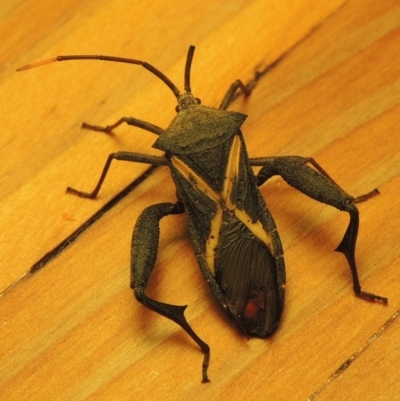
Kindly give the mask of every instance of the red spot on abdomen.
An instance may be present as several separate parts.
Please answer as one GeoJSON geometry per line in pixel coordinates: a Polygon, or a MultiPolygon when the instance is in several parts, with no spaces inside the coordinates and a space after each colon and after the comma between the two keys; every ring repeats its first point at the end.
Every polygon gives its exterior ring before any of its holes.
{"type": "Polygon", "coordinates": [[[257,316],[261,309],[253,300],[249,300],[246,305],[243,314],[245,318],[250,320],[254,320],[258,317],[257,316]]]}

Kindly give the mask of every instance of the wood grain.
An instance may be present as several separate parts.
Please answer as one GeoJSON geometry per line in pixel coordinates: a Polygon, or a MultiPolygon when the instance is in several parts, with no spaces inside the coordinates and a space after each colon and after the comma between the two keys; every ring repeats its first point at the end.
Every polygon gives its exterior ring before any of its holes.
{"type": "Polygon", "coordinates": [[[5,1],[0,5],[2,122],[0,180],[1,254],[0,285],[0,393],[3,400],[143,400],[156,399],[179,400],[260,400],[264,399],[291,400],[399,400],[399,298],[400,146],[398,131],[400,116],[400,3],[394,0],[266,1],[165,2],[87,1],[62,0],[46,7],[39,0],[5,1]],[[363,289],[389,297],[389,306],[364,302],[353,295],[348,267],[342,255],[332,252],[342,237],[349,217],[333,209],[314,202],[274,177],[262,190],[282,235],[287,268],[287,294],[285,310],[279,330],[269,340],[245,339],[222,311],[200,273],[189,239],[185,215],[164,218],[157,263],[148,292],[154,298],[174,304],[188,304],[187,319],[211,348],[210,385],[200,385],[202,354],[180,328],[136,303],[129,287],[130,239],[136,217],[148,204],[176,200],[168,170],[159,168],[33,275],[30,270],[40,259],[54,249],[149,167],[130,163],[114,163],[97,200],[90,201],[64,194],[68,184],[85,191],[94,187],[107,155],[119,149],[158,154],[151,146],[154,136],[123,125],[111,136],[78,129],[83,121],[106,125],[123,116],[134,116],[165,128],[174,116],[175,100],[168,89],[141,67],[88,61],[59,63],[17,74],[15,70],[22,65],[61,54],[106,54],[144,59],[163,71],[177,86],[182,86],[184,61],[189,44],[196,45],[191,87],[204,105],[217,106],[230,83],[237,78],[246,81],[284,55],[278,64],[262,77],[248,101],[240,97],[231,108],[250,115],[242,127],[251,157],[294,154],[314,157],[344,189],[356,196],[378,186],[382,195],[359,205],[361,222],[357,253],[358,267],[363,289]]]}

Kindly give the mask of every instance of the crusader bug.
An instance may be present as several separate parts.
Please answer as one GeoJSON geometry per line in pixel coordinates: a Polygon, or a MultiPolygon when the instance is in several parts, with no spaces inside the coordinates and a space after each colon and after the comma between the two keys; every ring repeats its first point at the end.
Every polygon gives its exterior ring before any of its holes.
{"type": "Polygon", "coordinates": [[[190,86],[190,72],[195,46],[189,46],[184,75],[184,94],[180,91],[164,74],[148,63],[138,60],[106,56],[91,56],[83,55],[61,56],[22,67],[18,71],[57,61],[91,59],[120,62],[140,65],[155,75],[169,87],[177,99],[176,116],[166,130],[144,121],[129,117],[123,117],[114,124],[104,127],[82,124],[85,128],[108,133],[123,123],[147,130],[159,137],[152,146],[164,152],[163,157],[129,152],[118,152],[110,154],[97,185],[90,194],[69,187],[66,191],[85,198],[96,198],[113,159],[169,167],[177,192],[177,203],[161,203],[147,207],[140,215],[134,229],[132,243],[131,286],[138,301],[148,308],[170,319],[180,325],[199,346],[204,354],[202,369],[203,383],[208,381],[207,371],[210,357],[210,348],[193,330],[185,318],[184,311],[186,307],[162,303],[146,296],[145,289],[155,264],[159,238],[159,223],[164,216],[187,212],[193,245],[202,273],[221,304],[230,314],[246,335],[264,337],[271,335],[277,327],[283,310],[285,286],[285,270],[282,247],[275,223],[258,188],[272,176],[279,175],[289,184],[313,199],[349,213],[350,222],[336,251],[343,253],[349,263],[355,294],[363,298],[388,303],[386,298],[361,290],[355,259],[355,250],[359,224],[359,213],[354,203],[365,200],[378,193],[377,189],[358,197],[353,197],[342,190],[312,158],[296,156],[249,158],[240,128],[247,115],[226,110],[240,89],[246,96],[251,92],[239,79],[231,85],[223,99],[219,109],[204,106],[192,94],[190,86]],[[252,166],[263,166],[258,174],[254,175],[252,166]]]}

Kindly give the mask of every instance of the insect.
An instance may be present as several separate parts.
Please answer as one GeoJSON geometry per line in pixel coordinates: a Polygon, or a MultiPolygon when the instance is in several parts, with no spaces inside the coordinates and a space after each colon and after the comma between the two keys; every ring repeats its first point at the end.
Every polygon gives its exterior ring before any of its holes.
{"type": "Polygon", "coordinates": [[[239,80],[235,81],[224,96],[219,109],[203,106],[198,98],[193,97],[190,85],[190,71],[195,48],[190,46],[186,61],[183,93],[160,71],[144,61],[109,56],[83,55],[61,56],[21,67],[19,71],[57,61],[91,59],[120,62],[140,65],[156,76],[170,88],[177,99],[176,116],[165,130],[150,123],[131,117],[123,117],[111,126],[101,127],[84,123],[82,127],[107,133],[124,123],[146,130],[158,136],[153,147],[165,152],[163,157],[122,151],[110,154],[95,189],[90,194],[68,187],[67,192],[86,198],[96,198],[113,159],[169,167],[177,192],[177,203],[160,203],[147,207],[140,215],[135,225],[132,242],[131,286],[138,301],[148,308],[170,319],[180,325],[199,346],[204,354],[202,369],[202,382],[209,382],[207,371],[210,357],[210,348],[193,330],[184,315],[185,306],[170,305],[147,297],[145,290],[155,263],[159,240],[159,227],[162,217],[187,212],[194,249],[202,272],[218,300],[246,335],[264,337],[271,335],[277,327],[283,310],[285,287],[285,269],[282,246],[275,223],[258,188],[272,176],[279,175],[289,184],[313,199],[349,213],[350,222],[336,251],[343,253],[349,264],[353,282],[353,288],[357,296],[372,301],[388,302],[387,298],[361,290],[355,259],[355,250],[359,224],[359,214],[355,203],[366,200],[378,193],[376,189],[364,195],[353,197],[343,191],[313,158],[296,156],[249,158],[240,129],[247,115],[226,110],[239,90],[247,97],[251,91],[239,80]],[[263,166],[258,174],[254,175],[252,166],[263,166]]]}

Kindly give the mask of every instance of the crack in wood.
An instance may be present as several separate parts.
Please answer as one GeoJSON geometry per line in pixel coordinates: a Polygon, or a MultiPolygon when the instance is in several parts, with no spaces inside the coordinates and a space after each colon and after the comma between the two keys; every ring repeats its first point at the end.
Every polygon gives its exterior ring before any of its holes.
{"type": "Polygon", "coordinates": [[[329,384],[340,376],[358,357],[380,337],[392,324],[399,317],[400,313],[400,308],[373,334],[355,353],[354,353],[328,378],[326,382],[322,385],[313,393],[305,401],[313,401],[318,396],[327,388],[329,384]]]}
{"type": "MultiPolygon", "coordinates": [[[[347,0],[338,7],[338,8],[331,13],[327,15],[324,19],[317,24],[311,27],[308,32],[297,41],[293,44],[276,59],[270,63],[260,71],[255,68],[254,78],[248,82],[245,86],[250,92],[254,89],[257,84],[258,80],[265,75],[279,64],[285,58],[308,39],[332,17],[347,4],[351,0],[347,0]]],[[[245,95],[240,91],[233,97],[232,102],[238,98],[245,95]]]]}
{"type": "Polygon", "coordinates": [[[16,280],[1,293],[0,294],[0,298],[22,281],[44,267],[70,245],[85,231],[107,212],[129,194],[155,171],[158,166],[153,165],[121,191],[72,233],[54,248],[46,254],[29,269],[30,270],[16,280]]]}

